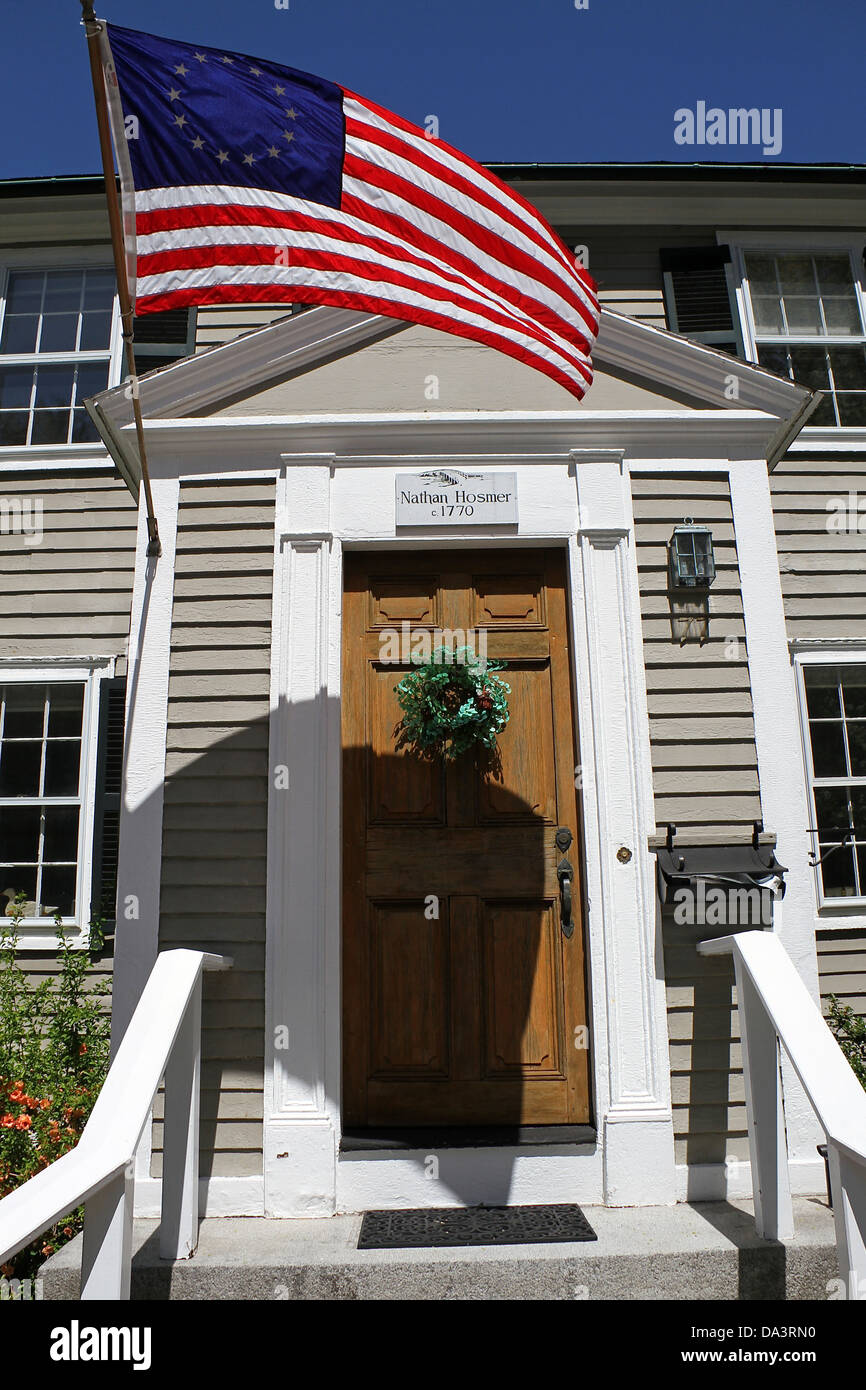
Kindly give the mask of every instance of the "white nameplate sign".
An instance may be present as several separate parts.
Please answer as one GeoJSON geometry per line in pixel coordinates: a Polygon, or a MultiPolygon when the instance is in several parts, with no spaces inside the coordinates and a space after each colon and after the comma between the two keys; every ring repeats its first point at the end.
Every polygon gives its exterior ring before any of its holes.
{"type": "Polygon", "coordinates": [[[397,474],[396,479],[396,526],[484,525],[518,523],[517,479],[515,473],[487,472],[468,472],[448,468],[431,470],[416,474],[397,474]]]}

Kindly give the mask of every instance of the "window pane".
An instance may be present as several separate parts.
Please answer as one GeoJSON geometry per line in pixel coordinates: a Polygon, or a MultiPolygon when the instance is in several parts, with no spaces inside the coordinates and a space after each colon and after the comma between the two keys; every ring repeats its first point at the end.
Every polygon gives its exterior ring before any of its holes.
{"type": "Polygon", "coordinates": [[[844,711],[847,718],[866,718],[866,665],[843,667],[840,673],[843,692],[844,711]]]}
{"type": "Polygon", "coordinates": [[[35,916],[33,905],[36,893],[37,871],[36,867],[25,865],[14,865],[0,869],[0,881],[4,886],[1,891],[6,900],[6,904],[0,904],[0,909],[6,916],[10,916],[8,908],[18,893],[23,891],[30,903],[29,909],[25,908],[24,916],[35,916]]]}
{"type": "Polygon", "coordinates": [[[4,323],[2,337],[0,341],[0,352],[9,354],[30,353],[35,352],[39,320],[39,315],[15,315],[7,314],[4,323]]]}
{"type": "Polygon", "coordinates": [[[59,911],[61,916],[70,916],[74,914],[77,871],[75,867],[61,868],[44,867],[42,878],[43,915],[53,916],[55,911],[59,911]]]}
{"type": "Polygon", "coordinates": [[[828,351],[836,389],[845,389],[862,390],[866,389],[866,348],[859,346],[857,347],[830,347],[828,351]]]}
{"type": "Polygon", "coordinates": [[[745,257],[746,271],[750,284],[752,295],[763,294],[778,298],[778,291],[774,258],[770,256],[750,254],[745,257]]]}
{"type": "MultiPolygon", "coordinates": [[[[825,896],[830,897],[854,896],[856,891],[854,873],[854,853],[852,847],[836,848],[821,865],[821,871],[825,896]]],[[[820,850],[822,855],[833,847],[822,844],[820,850]]]]}
{"type": "Polygon", "coordinates": [[[71,402],[75,367],[70,364],[64,365],[40,366],[37,370],[37,385],[35,403],[36,408],[43,408],[69,406],[71,402]]]}
{"type": "Polygon", "coordinates": [[[45,687],[40,684],[18,684],[5,686],[5,716],[3,733],[5,739],[42,737],[44,726],[45,687]]]}
{"type": "Polygon", "coordinates": [[[862,327],[859,313],[855,300],[848,298],[844,299],[836,296],[825,296],[822,301],[826,323],[827,332],[831,334],[847,334],[856,335],[862,333],[862,327]]]}
{"type": "Polygon", "coordinates": [[[829,722],[827,723],[811,723],[810,727],[814,772],[817,778],[847,776],[847,771],[841,722],[829,722]]]}
{"type": "Polygon", "coordinates": [[[805,385],[818,389],[827,390],[829,386],[829,376],[826,353],[823,347],[791,346],[790,353],[795,380],[805,385]]]}
{"type": "Polygon", "coordinates": [[[44,276],[43,272],[14,272],[9,275],[7,295],[7,311],[14,313],[40,313],[44,276]]]}
{"type": "Polygon", "coordinates": [[[81,338],[79,346],[82,351],[102,349],[107,349],[110,345],[111,312],[103,313],[92,312],[85,314],[82,320],[81,338]]]}
{"type": "Polygon", "coordinates": [[[47,742],[46,747],[44,793],[47,796],[74,796],[78,794],[80,745],[79,741],[69,741],[47,742]]]}
{"type": "Polygon", "coordinates": [[[62,685],[58,684],[50,688],[48,734],[49,738],[64,736],[80,737],[82,729],[82,721],[84,685],[62,685]]]}
{"type": "Polygon", "coordinates": [[[858,840],[866,840],[866,788],[852,788],[850,792],[852,808],[854,830],[858,840]]]}
{"type": "Polygon", "coordinates": [[[807,422],[807,426],[829,426],[835,428],[838,424],[834,407],[834,398],[828,394],[810,416],[807,422]]]}
{"type": "Polygon", "coordinates": [[[783,347],[771,347],[761,344],[758,349],[758,361],[760,365],[782,377],[790,377],[787,349],[783,347]]]}
{"type": "Polygon", "coordinates": [[[70,312],[78,313],[80,308],[83,275],[83,271],[65,271],[61,272],[49,272],[47,278],[43,313],[70,312]]]}
{"type": "Polygon", "coordinates": [[[0,446],[12,446],[25,444],[29,422],[29,414],[25,412],[7,412],[0,412],[0,446]]]}
{"type": "Polygon", "coordinates": [[[815,797],[818,832],[821,840],[831,843],[843,839],[850,829],[850,824],[847,791],[843,788],[815,788],[815,797]]]}
{"type": "Polygon", "coordinates": [[[114,271],[107,269],[91,269],[86,272],[84,292],[84,311],[111,312],[115,291],[114,271]]]}
{"type": "Polygon", "coordinates": [[[77,394],[76,399],[79,404],[85,399],[107,389],[108,380],[108,361],[102,363],[80,364],[77,371],[77,394]]]}
{"type": "Polygon", "coordinates": [[[770,297],[770,296],[752,294],[752,303],[756,329],[760,333],[781,334],[784,327],[779,296],[770,297]]]}
{"type": "MultiPolygon", "coordinates": [[[[15,807],[5,806],[0,808],[0,861],[7,863],[15,861],[36,863],[38,856],[40,825],[40,808],[36,806],[27,806],[15,807]]],[[[6,903],[0,903],[0,912],[5,911],[6,903]]],[[[4,879],[6,872],[0,871],[4,879]]]]}
{"type": "Polygon", "coordinates": [[[842,393],[837,396],[837,401],[841,426],[853,426],[866,424],[866,393],[842,393]]]}
{"type": "Polygon", "coordinates": [[[94,424],[83,407],[76,407],[73,413],[73,420],[71,442],[77,443],[95,441],[99,439],[99,435],[94,424]]]}
{"type": "Polygon", "coordinates": [[[788,332],[793,335],[804,334],[808,335],[821,334],[823,330],[818,301],[804,296],[785,296],[784,304],[788,327],[788,332]]]}
{"type": "Polygon", "coordinates": [[[837,667],[806,666],[804,673],[809,718],[830,718],[839,719],[842,714],[839,695],[839,675],[837,667]]]}
{"type": "Polygon", "coordinates": [[[45,353],[75,351],[79,319],[77,314],[54,314],[44,316],[42,322],[42,330],[39,342],[39,351],[45,353]]]}
{"type": "Polygon", "coordinates": [[[853,300],[854,294],[850,257],[846,254],[826,254],[814,256],[815,266],[819,284],[822,294],[839,294],[845,291],[853,300]]]}
{"type": "Polygon", "coordinates": [[[0,753],[0,797],[14,797],[23,796],[34,797],[39,794],[39,775],[41,762],[42,742],[8,742],[4,741],[0,753]]]}
{"type": "Polygon", "coordinates": [[[29,408],[34,371],[31,366],[10,366],[0,369],[0,409],[14,409],[29,408]]]}
{"type": "Polygon", "coordinates": [[[34,415],[31,439],[31,444],[56,444],[68,442],[69,420],[69,409],[60,410],[36,411],[34,415]]]}
{"type": "Polygon", "coordinates": [[[776,257],[783,296],[807,294],[816,297],[817,289],[811,255],[785,254],[776,257]]]}
{"type": "Polygon", "coordinates": [[[866,722],[855,721],[848,723],[847,728],[849,752],[851,764],[851,775],[855,777],[866,777],[866,722]]]}
{"type": "Polygon", "coordinates": [[[78,851],[79,811],[78,807],[64,807],[46,806],[45,811],[45,824],[43,850],[43,863],[62,861],[76,862],[78,851]]]}

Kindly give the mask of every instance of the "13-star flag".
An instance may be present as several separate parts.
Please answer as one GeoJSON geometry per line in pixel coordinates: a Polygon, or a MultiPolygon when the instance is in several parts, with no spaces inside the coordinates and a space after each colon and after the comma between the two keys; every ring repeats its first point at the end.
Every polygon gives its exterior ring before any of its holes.
{"type": "Polygon", "coordinates": [[[130,285],[138,315],[182,306],[257,301],[337,305],[423,324],[489,345],[543,372],[580,399],[592,381],[591,351],[598,329],[598,304],[593,281],[534,207],[477,163],[419,128],[332,82],[273,62],[102,24],[100,43],[122,194],[130,285]]]}

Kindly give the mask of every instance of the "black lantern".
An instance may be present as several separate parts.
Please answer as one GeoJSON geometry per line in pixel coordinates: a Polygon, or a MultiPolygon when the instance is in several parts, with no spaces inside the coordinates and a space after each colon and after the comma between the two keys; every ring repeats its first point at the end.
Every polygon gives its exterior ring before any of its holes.
{"type": "Polygon", "coordinates": [[[670,566],[672,587],[707,588],[713,581],[716,574],[712,535],[708,528],[695,525],[688,517],[682,525],[675,527],[670,543],[670,566]]]}

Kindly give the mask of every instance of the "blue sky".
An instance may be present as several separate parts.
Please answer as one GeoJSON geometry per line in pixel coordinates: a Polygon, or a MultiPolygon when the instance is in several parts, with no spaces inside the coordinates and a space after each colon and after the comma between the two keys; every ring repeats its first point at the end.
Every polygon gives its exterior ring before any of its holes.
{"type": "MultiPolygon", "coordinates": [[[[121,25],[281,61],[332,79],[422,125],[431,114],[438,118],[440,136],[480,161],[567,162],[713,159],[812,162],[866,162],[863,61],[866,44],[866,5],[857,0],[615,0],[591,0],[579,11],[574,0],[290,0],[284,9],[271,0],[105,0],[96,13],[121,25]],[[676,144],[675,111],[696,108],[699,101],[709,108],[754,107],[781,111],[781,150],[774,158],[751,146],[676,144]]],[[[87,58],[76,0],[8,3],[2,20],[6,67],[0,90],[3,138],[0,148],[0,178],[97,172],[99,164],[87,58]]]]}

